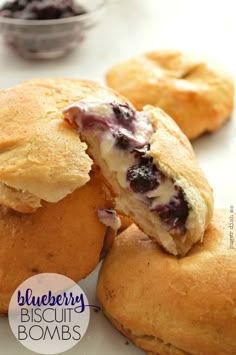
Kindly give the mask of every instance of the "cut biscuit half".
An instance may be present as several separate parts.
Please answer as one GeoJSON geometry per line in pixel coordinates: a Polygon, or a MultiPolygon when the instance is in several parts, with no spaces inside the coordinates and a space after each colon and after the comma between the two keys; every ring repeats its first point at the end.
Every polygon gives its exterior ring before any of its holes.
{"type": "Polygon", "coordinates": [[[150,237],[158,242],[169,252],[175,255],[185,255],[188,251],[197,241],[201,240],[212,216],[213,202],[212,191],[202,171],[199,167],[193,151],[188,140],[169,116],[159,109],[148,106],[141,112],[136,112],[129,104],[118,100],[110,101],[102,100],[83,100],[66,107],[63,112],[65,120],[72,124],[81,140],[88,144],[88,153],[99,167],[106,181],[115,196],[117,210],[128,216],[150,237]]]}

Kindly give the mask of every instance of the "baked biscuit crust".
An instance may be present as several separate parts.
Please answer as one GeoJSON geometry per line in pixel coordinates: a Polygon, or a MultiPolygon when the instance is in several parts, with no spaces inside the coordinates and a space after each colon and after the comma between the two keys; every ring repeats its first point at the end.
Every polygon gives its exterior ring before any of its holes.
{"type": "MultiPolygon", "coordinates": [[[[164,173],[175,181],[177,185],[181,187],[190,206],[190,214],[187,223],[187,231],[184,238],[177,236],[173,236],[177,254],[183,255],[198,241],[203,239],[204,232],[212,218],[213,212],[213,197],[212,190],[202,170],[199,166],[195,154],[189,141],[182,133],[173,120],[159,108],[154,108],[150,106],[146,106],[144,110],[155,128],[155,131],[150,140],[150,149],[149,154],[164,173]]],[[[144,232],[145,230],[142,226],[144,232]]]]}
{"type": "Polygon", "coordinates": [[[228,223],[229,213],[225,210],[216,210],[212,221],[205,234],[203,244],[197,243],[185,258],[180,259],[165,253],[133,225],[117,237],[110,252],[107,256],[102,266],[97,287],[97,296],[107,316],[116,327],[136,344],[147,351],[160,354],[200,354],[231,355],[236,353],[236,340],[235,336],[236,322],[235,312],[236,296],[236,249],[231,249],[228,223]]]}
{"type": "Polygon", "coordinates": [[[103,183],[98,172],[92,172],[90,181],[85,185],[66,197],[62,200],[56,203],[51,203],[43,202],[43,206],[34,213],[28,214],[23,214],[2,206],[0,208],[0,314],[6,314],[8,309],[8,303],[15,289],[22,282],[35,274],[46,272],[58,273],[67,276],[77,282],[88,275],[96,266],[100,259],[100,254],[103,249],[107,249],[103,244],[106,231],[106,226],[98,221],[97,210],[112,207],[109,197],[103,187],[103,183]]]}
{"type": "Polygon", "coordinates": [[[1,193],[0,203],[23,213],[34,212],[41,204],[41,200],[49,202],[57,202],[83,185],[89,180],[89,173],[93,162],[86,153],[87,145],[83,143],[75,132],[62,119],[62,111],[65,106],[79,100],[90,97],[94,98],[107,97],[114,100],[115,96],[112,91],[93,82],[73,79],[58,79],[34,79],[12,88],[0,91],[0,189],[1,193]]]}
{"type": "Polygon", "coordinates": [[[232,77],[217,64],[200,57],[172,50],[165,50],[146,53],[112,67],[106,74],[106,80],[108,85],[122,94],[139,110],[148,104],[161,108],[175,120],[179,126],[189,139],[193,139],[205,132],[212,132],[218,129],[230,116],[233,110],[234,102],[234,85],[232,77]]]}

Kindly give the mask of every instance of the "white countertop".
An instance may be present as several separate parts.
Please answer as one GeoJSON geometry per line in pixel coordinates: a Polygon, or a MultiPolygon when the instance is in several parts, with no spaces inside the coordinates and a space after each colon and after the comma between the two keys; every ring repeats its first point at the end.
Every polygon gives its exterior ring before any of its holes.
{"type": "MultiPolygon", "coordinates": [[[[91,79],[102,82],[106,70],[114,63],[143,51],[164,48],[176,48],[208,55],[219,60],[236,78],[236,52],[235,48],[236,28],[234,2],[230,0],[221,1],[205,0],[194,1],[188,0],[110,0],[107,11],[100,25],[90,33],[89,38],[74,52],[66,58],[54,61],[26,61],[16,56],[0,42],[0,88],[5,88],[25,80],[35,77],[71,77],[91,79]]],[[[235,187],[236,175],[235,163],[236,143],[236,126],[235,119],[231,119],[223,128],[213,135],[205,136],[195,141],[193,145],[202,166],[214,190],[216,207],[224,207],[228,209],[230,205],[236,205],[236,191],[235,187]]],[[[113,329],[101,314],[93,314],[88,333],[78,346],[66,354],[71,355],[77,354],[84,355],[140,355],[144,353],[131,345],[125,345],[126,340],[113,329]]],[[[31,354],[14,340],[8,328],[6,319],[0,319],[0,355],[31,354]]],[[[96,271],[82,283],[90,301],[94,299],[95,289],[96,271]]]]}

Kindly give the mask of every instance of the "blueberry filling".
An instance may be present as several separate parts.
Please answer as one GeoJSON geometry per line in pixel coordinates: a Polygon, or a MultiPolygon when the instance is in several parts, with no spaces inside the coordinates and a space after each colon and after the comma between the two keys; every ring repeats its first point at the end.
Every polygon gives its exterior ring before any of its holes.
{"type": "Polygon", "coordinates": [[[146,158],[142,157],[141,162],[129,168],[127,172],[127,180],[129,181],[131,189],[136,193],[145,193],[156,188],[160,183],[162,178],[162,174],[158,171],[156,167],[152,162],[152,158],[146,158]]]}
{"type": "Polygon", "coordinates": [[[121,126],[128,128],[132,125],[131,124],[135,118],[135,111],[132,109],[126,104],[120,104],[112,103],[112,108],[116,118],[119,124],[120,122],[121,126]]]}
{"type": "Polygon", "coordinates": [[[127,104],[119,104],[115,102],[109,103],[80,101],[78,104],[70,106],[63,111],[65,115],[69,116],[69,120],[75,122],[80,131],[85,130],[92,129],[99,135],[100,135],[107,131],[114,137],[116,147],[122,150],[134,150],[143,148],[147,143],[147,141],[152,132],[152,128],[149,122],[145,122],[146,126],[142,127],[138,130],[143,132],[139,137],[136,136],[137,128],[140,123],[139,118],[134,110],[127,104]],[[70,115],[67,115],[68,111],[70,115]]]}
{"type": "Polygon", "coordinates": [[[87,120],[83,120],[83,128],[85,129],[89,129],[96,128],[96,129],[104,132],[105,131],[109,129],[110,127],[109,121],[104,121],[106,120],[101,119],[101,117],[99,117],[92,115],[87,114],[86,119],[87,120]]]}
{"type": "Polygon", "coordinates": [[[86,14],[88,12],[81,5],[77,5],[73,0],[56,0],[58,1],[50,0],[14,0],[5,2],[0,9],[0,15],[4,17],[14,18],[28,20],[40,20],[59,19],[64,18],[86,14]]]}
{"type": "Polygon", "coordinates": [[[131,189],[136,195],[138,199],[143,201],[152,213],[157,213],[171,235],[183,235],[186,231],[186,223],[189,213],[189,207],[186,201],[181,188],[177,186],[173,180],[163,174],[153,162],[153,158],[148,155],[150,148],[149,139],[153,132],[153,128],[149,122],[148,118],[142,112],[136,112],[126,104],[112,103],[84,102],[80,102],[67,108],[63,112],[66,119],[77,125],[79,131],[88,130],[92,130],[101,143],[101,156],[108,166],[109,170],[116,174],[120,186],[131,189]]]}
{"type": "Polygon", "coordinates": [[[116,147],[122,150],[129,150],[131,146],[130,143],[130,138],[128,137],[120,131],[117,131],[114,135],[115,139],[115,143],[116,147]]]}
{"type": "Polygon", "coordinates": [[[133,192],[143,194],[148,193],[145,196],[145,200],[150,206],[150,210],[157,213],[162,221],[167,225],[169,230],[179,234],[184,234],[186,231],[185,224],[188,217],[189,210],[188,205],[184,198],[182,191],[179,187],[175,186],[173,181],[162,174],[153,163],[153,159],[146,156],[147,151],[151,148],[147,146],[137,152],[136,157],[139,163],[129,168],[127,172],[127,179],[133,192]],[[158,188],[162,184],[168,180],[173,186],[174,194],[167,203],[158,203],[159,198],[154,195],[149,192],[158,188]]]}
{"type": "Polygon", "coordinates": [[[87,129],[95,126],[98,131],[103,127],[113,133],[115,133],[121,129],[126,130],[126,127],[129,126],[129,130],[127,130],[127,134],[131,133],[133,128],[132,125],[133,121],[135,121],[135,114],[132,109],[128,109],[128,105],[121,105],[118,111],[118,105],[115,103],[104,103],[92,102],[88,103],[85,101],[80,101],[77,105],[73,105],[63,111],[66,112],[70,109],[70,119],[76,122],[81,129],[87,129]]]}
{"type": "Polygon", "coordinates": [[[170,230],[178,230],[179,228],[180,234],[184,234],[186,232],[185,223],[187,219],[189,211],[188,206],[184,198],[182,191],[179,191],[179,194],[171,199],[169,203],[170,204],[156,206],[155,210],[158,214],[161,220],[170,227],[170,230]]]}

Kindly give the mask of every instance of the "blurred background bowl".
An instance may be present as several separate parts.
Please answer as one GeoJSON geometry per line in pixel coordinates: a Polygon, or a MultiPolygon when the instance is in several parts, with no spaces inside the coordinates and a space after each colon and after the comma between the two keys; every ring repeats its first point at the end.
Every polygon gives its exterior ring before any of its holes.
{"type": "MultiPolygon", "coordinates": [[[[105,8],[106,0],[79,0],[75,2],[84,7],[87,12],[86,14],[61,19],[47,20],[26,20],[10,18],[0,16],[0,32],[6,44],[23,57],[31,59],[51,59],[60,57],[65,55],[78,46],[86,37],[89,30],[97,25],[102,17],[105,8]]],[[[0,0],[0,7],[5,1],[0,0]]]]}

